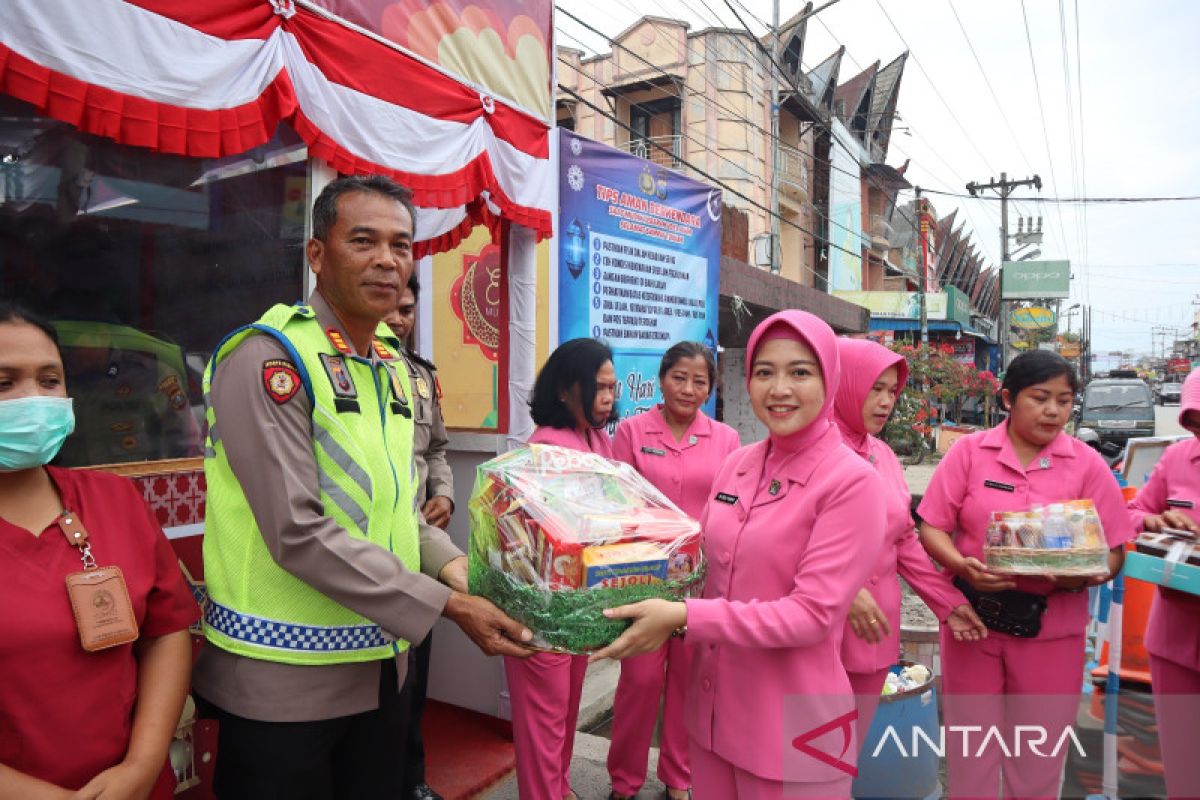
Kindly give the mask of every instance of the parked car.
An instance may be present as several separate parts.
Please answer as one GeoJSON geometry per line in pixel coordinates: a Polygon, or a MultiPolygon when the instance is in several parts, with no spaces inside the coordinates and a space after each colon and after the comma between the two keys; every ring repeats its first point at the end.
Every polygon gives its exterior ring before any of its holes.
{"type": "Polygon", "coordinates": [[[1165,382],[1158,387],[1156,399],[1159,405],[1164,405],[1167,403],[1180,403],[1181,397],[1182,384],[1177,382],[1165,382]]]}
{"type": "Polygon", "coordinates": [[[1108,379],[1095,379],[1085,388],[1078,426],[1095,430],[1102,442],[1112,442],[1122,445],[1131,438],[1155,436],[1155,414],[1153,397],[1149,385],[1138,379],[1108,379]]]}

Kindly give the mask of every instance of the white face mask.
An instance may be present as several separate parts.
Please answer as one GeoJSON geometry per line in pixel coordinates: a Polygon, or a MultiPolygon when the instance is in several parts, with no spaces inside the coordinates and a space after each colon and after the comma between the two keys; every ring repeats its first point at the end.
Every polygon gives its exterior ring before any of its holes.
{"type": "Polygon", "coordinates": [[[57,455],[68,435],[74,430],[75,421],[72,398],[32,396],[17,399],[0,401],[0,472],[13,472],[44,466],[57,455]]]}

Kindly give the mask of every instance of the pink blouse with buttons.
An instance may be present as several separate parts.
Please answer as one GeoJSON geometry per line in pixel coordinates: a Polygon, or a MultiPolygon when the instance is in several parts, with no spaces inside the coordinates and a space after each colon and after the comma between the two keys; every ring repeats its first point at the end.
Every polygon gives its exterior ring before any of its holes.
{"type": "MultiPolygon", "coordinates": [[[[1134,537],[1134,529],[1115,478],[1102,458],[1086,444],[1061,432],[1027,466],[1022,468],[1007,433],[1007,421],[993,428],[964,437],[954,444],[937,467],[917,512],[925,522],[952,535],[954,545],[963,556],[982,560],[987,526],[992,511],[1024,511],[1036,504],[1043,505],[1075,499],[1092,499],[1099,514],[1109,548],[1118,546],[1134,537]]],[[[1017,578],[1017,589],[1048,596],[1039,639],[1053,639],[1083,633],[1088,620],[1087,593],[1056,592],[1049,579],[1017,578]]]]}
{"type": "Polygon", "coordinates": [[[847,672],[870,673],[891,666],[900,650],[900,621],[901,592],[897,572],[902,575],[940,621],[944,621],[956,607],[968,602],[952,584],[950,577],[935,567],[917,537],[911,511],[911,498],[901,464],[887,443],[869,436],[867,459],[880,475],[883,485],[882,499],[886,517],[886,539],[865,586],[889,622],[890,632],[875,644],[859,638],[848,626],[843,636],[842,659],[847,672]]]}
{"type": "MultiPolygon", "coordinates": [[[[1192,438],[1174,444],[1167,448],[1148,481],[1128,505],[1134,523],[1139,530],[1145,518],[1172,510],[1180,512],[1200,524],[1200,439],[1192,438]]],[[[1151,654],[1200,672],[1200,596],[1160,587],[1153,604],[1145,639],[1146,648],[1151,654]]]]}
{"type": "Polygon", "coordinates": [[[861,553],[877,553],[882,544],[885,514],[878,503],[863,500],[878,497],[884,491],[875,469],[843,444],[840,432],[830,421],[826,432],[773,475],[765,474],[770,443],[762,441],[737,450],[722,465],[701,519],[708,572],[702,599],[687,600],[687,636],[693,647],[687,722],[690,736],[698,746],[741,768],[767,780],[823,783],[845,777],[838,768],[807,757],[791,744],[794,737],[822,724],[840,725],[854,709],[854,699],[839,654],[842,627],[852,598],[869,575],[874,561],[861,553]]]}
{"type": "Polygon", "coordinates": [[[619,424],[613,440],[613,457],[631,465],[686,513],[698,519],[709,496],[709,489],[726,457],[740,447],[740,437],[734,429],[699,412],[681,438],[676,440],[662,413],[662,405],[626,419],[619,424]]]}

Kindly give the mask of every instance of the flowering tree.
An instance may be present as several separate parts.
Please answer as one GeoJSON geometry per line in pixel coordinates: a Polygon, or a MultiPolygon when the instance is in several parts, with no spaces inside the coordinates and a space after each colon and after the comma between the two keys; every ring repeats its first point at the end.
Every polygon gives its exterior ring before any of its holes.
{"type": "MultiPolygon", "coordinates": [[[[891,348],[906,359],[909,369],[908,387],[888,424],[889,428],[910,427],[926,434],[939,417],[956,420],[960,418],[964,401],[975,400],[987,409],[999,390],[999,384],[992,372],[977,370],[973,365],[960,363],[954,359],[952,345],[913,345],[898,343],[891,348]]],[[[890,431],[886,427],[884,433],[885,439],[890,431]]]]}

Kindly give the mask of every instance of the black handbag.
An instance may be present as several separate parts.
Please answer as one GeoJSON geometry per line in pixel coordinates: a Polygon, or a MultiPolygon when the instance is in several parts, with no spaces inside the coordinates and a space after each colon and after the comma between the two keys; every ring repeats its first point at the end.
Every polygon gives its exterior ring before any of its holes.
{"type": "Polygon", "coordinates": [[[996,592],[983,592],[976,589],[968,582],[960,577],[955,577],[953,583],[963,594],[988,629],[1023,638],[1035,638],[1040,632],[1042,615],[1047,605],[1046,596],[1015,590],[1004,590],[996,592]]]}

